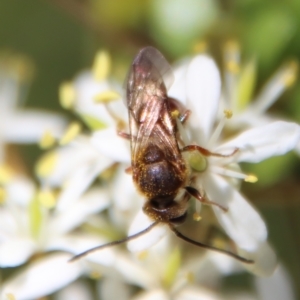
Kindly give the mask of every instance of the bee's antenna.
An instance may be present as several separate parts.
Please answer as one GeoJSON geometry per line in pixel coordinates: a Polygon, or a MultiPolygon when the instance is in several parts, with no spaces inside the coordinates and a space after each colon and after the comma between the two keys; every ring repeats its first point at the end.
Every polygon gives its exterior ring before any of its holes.
{"type": "Polygon", "coordinates": [[[170,223],[169,225],[170,229],[174,232],[176,236],[185,241],[189,243],[197,246],[200,247],[212,250],[225,254],[234,258],[244,263],[251,264],[255,263],[254,262],[253,260],[247,259],[236,254],[225,250],[221,249],[208,245],[202,243],[197,241],[195,241],[185,236],[181,233],[173,226],[170,223]]]}
{"type": "Polygon", "coordinates": [[[105,244],[97,246],[93,248],[87,250],[72,257],[69,261],[69,262],[73,262],[93,252],[121,244],[137,238],[148,232],[153,229],[156,225],[160,223],[161,222],[156,221],[149,226],[143,230],[137,233],[120,240],[115,241],[105,244]]]}

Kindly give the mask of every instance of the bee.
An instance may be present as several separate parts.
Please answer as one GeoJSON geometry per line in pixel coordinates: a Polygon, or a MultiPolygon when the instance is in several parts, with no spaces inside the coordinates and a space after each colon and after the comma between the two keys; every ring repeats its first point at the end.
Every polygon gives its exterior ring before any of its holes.
{"type": "Polygon", "coordinates": [[[232,156],[237,150],[228,155],[213,153],[208,150],[197,145],[184,145],[179,133],[179,125],[186,122],[191,112],[176,100],[167,96],[167,86],[172,80],[172,71],[170,65],[159,51],[152,47],[145,47],[136,56],[129,71],[127,79],[127,97],[126,105],[128,109],[130,134],[120,133],[124,137],[130,139],[131,153],[131,166],[128,170],[137,189],[146,199],[143,209],[144,213],[154,221],[151,226],[135,234],[124,239],[95,247],[75,256],[71,260],[77,259],[94,251],[120,244],[139,237],[149,231],[158,224],[166,223],[177,237],[197,246],[217,251],[228,255],[245,263],[253,263],[253,261],[239,256],[237,254],[192,240],[178,231],[176,226],[186,220],[188,207],[190,198],[193,197],[205,204],[217,206],[226,212],[227,208],[207,199],[193,186],[193,179],[192,172],[183,154],[184,152],[197,151],[206,156],[232,156]]]}

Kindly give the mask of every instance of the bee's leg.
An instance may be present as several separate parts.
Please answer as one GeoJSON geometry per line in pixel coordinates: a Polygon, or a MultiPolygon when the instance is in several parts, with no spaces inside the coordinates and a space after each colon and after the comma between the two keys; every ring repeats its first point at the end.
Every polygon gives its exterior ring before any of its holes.
{"type": "Polygon", "coordinates": [[[191,111],[190,110],[186,110],[184,113],[179,116],[179,119],[182,124],[184,124],[188,119],[191,114],[191,111]]]}
{"type": "Polygon", "coordinates": [[[125,169],[125,173],[131,175],[132,173],[132,167],[130,166],[125,169]]]}
{"type": "Polygon", "coordinates": [[[196,189],[190,186],[186,186],[185,189],[190,195],[198,200],[202,203],[206,205],[214,205],[218,207],[224,211],[225,212],[229,211],[228,210],[228,208],[221,205],[215,202],[209,200],[204,196],[202,196],[200,192],[196,189]]]}
{"type": "Polygon", "coordinates": [[[232,153],[228,154],[224,154],[216,153],[212,152],[207,149],[204,148],[197,145],[189,145],[184,147],[183,147],[181,151],[197,151],[201,153],[202,155],[207,156],[225,157],[230,157],[236,154],[239,150],[239,148],[235,148],[232,153]]]}
{"type": "Polygon", "coordinates": [[[131,139],[131,135],[123,131],[117,131],[117,135],[125,139],[131,140],[129,139],[131,139]]]}

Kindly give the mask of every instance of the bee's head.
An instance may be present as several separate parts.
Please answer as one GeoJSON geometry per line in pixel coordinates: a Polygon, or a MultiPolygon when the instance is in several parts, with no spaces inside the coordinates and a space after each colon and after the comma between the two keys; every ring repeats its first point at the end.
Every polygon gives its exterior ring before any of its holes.
{"type": "Polygon", "coordinates": [[[145,204],[143,208],[144,213],[149,216],[153,220],[162,222],[176,224],[184,222],[186,218],[187,214],[187,201],[178,201],[180,202],[174,200],[177,195],[172,195],[170,196],[158,197],[148,200],[145,204]]]}

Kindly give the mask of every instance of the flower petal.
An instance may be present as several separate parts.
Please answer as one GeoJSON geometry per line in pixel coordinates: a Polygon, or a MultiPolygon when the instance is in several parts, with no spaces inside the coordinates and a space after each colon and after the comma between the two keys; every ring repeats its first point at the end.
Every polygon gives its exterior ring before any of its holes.
{"type": "Polygon", "coordinates": [[[90,139],[84,136],[80,136],[70,144],[64,147],[61,147],[53,151],[49,152],[38,162],[37,169],[38,174],[46,185],[55,186],[61,186],[65,181],[71,177],[76,176],[75,174],[82,172],[77,170],[90,166],[93,170],[96,168],[92,167],[96,164],[102,165],[102,169],[106,168],[111,164],[111,160],[106,157],[102,156],[90,143],[90,139]]]}
{"type": "Polygon", "coordinates": [[[196,287],[187,287],[177,294],[175,299],[182,300],[180,299],[189,300],[199,300],[197,299],[206,300],[218,300],[225,299],[222,297],[221,299],[219,295],[207,289],[196,287]]]}
{"type": "Polygon", "coordinates": [[[212,129],[218,109],[221,85],[220,75],[217,67],[214,61],[210,57],[203,55],[197,55],[191,62],[188,69],[186,77],[187,91],[187,109],[191,110],[192,112],[189,123],[193,127],[197,128],[197,135],[202,134],[198,142],[207,141],[212,129]],[[199,127],[203,131],[199,133],[199,127]]]}
{"type": "Polygon", "coordinates": [[[59,254],[55,254],[44,258],[31,264],[24,270],[4,284],[2,291],[2,296],[10,293],[14,295],[16,299],[21,300],[36,299],[52,293],[78,278],[82,272],[79,262],[67,263],[71,256],[67,254],[59,254]]]}
{"type": "Polygon", "coordinates": [[[226,153],[236,147],[241,150],[230,158],[230,160],[235,160],[239,162],[249,162],[256,163],[273,156],[282,155],[295,148],[300,139],[300,126],[295,123],[281,121],[277,121],[263,126],[250,129],[242,133],[233,139],[226,143],[225,143],[214,151],[220,153],[226,153]]]}
{"type": "Polygon", "coordinates": [[[116,128],[112,127],[111,128],[100,130],[94,133],[91,139],[91,142],[100,153],[105,156],[117,162],[130,163],[130,149],[129,142],[117,135],[116,128]]]}
{"type": "Polygon", "coordinates": [[[204,184],[207,195],[210,200],[218,203],[228,208],[228,212],[223,212],[219,207],[213,207],[215,213],[219,222],[223,228],[230,237],[237,245],[239,247],[249,251],[253,251],[259,246],[261,242],[265,241],[267,237],[267,231],[266,226],[263,220],[256,210],[254,209],[240,193],[230,185],[221,177],[217,175],[210,176],[206,176],[204,184]]]}
{"type": "Polygon", "coordinates": [[[171,87],[168,91],[168,96],[176,99],[185,104],[186,104],[187,99],[186,82],[186,76],[190,61],[192,61],[189,59],[185,59],[181,61],[174,67],[174,81],[171,87]]]}
{"type": "Polygon", "coordinates": [[[6,241],[0,243],[0,266],[3,267],[14,267],[22,264],[27,261],[27,260],[33,253],[36,249],[36,245],[35,245],[34,241],[28,238],[15,238],[11,237],[6,241]]]}
{"type": "Polygon", "coordinates": [[[58,200],[57,211],[63,211],[71,206],[75,201],[79,199],[82,194],[83,194],[93,181],[96,177],[98,175],[104,170],[111,165],[111,160],[103,158],[103,161],[100,160],[100,154],[99,156],[99,160],[94,162],[94,164],[88,164],[84,165],[77,169],[71,178],[67,181],[67,185],[63,190],[58,200]]]}
{"type": "Polygon", "coordinates": [[[115,121],[112,117],[108,112],[104,105],[100,103],[96,103],[95,100],[96,96],[104,92],[108,91],[112,91],[122,92],[122,87],[116,84],[112,84],[112,83],[106,80],[100,81],[95,80],[91,72],[84,72],[77,77],[74,82],[74,86],[76,93],[76,105],[75,110],[81,114],[86,114],[94,117],[102,122],[109,127],[115,125],[115,121]]]}
{"type": "MultiPolygon", "coordinates": [[[[52,239],[47,246],[47,250],[58,250],[70,252],[74,255],[76,255],[85,251],[93,248],[107,243],[107,240],[98,236],[94,236],[86,234],[85,235],[75,234],[66,235],[52,239]]],[[[104,249],[88,254],[85,258],[86,260],[91,261],[104,266],[112,266],[115,262],[116,257],[115,252],[115,247],[111,247],[104,249]]]]}
{"type": "Polygon", "coordinates": [[[130,294],[130,288],[128,285],[116,278],[104,278],[98,286],[98,294],[100,295],[100,299],[105,300],[118,299],[127,300],[131,299],[130,294]]]}
{"type": "Polygon", "coordinates": [[[89,215],[94,214],[104,209],[109,205],[110,201],[108,194],[102,189],[98,188],[94,188],[86,193],[80,200],[76,202],[66,210],[50,219],[49,232],[53,234],[53,232],[62,234],[66,233],[70,231],[84,222],[88,219],[89,215]]]}
{"type": "Polygon", "coordinates": [[[51,132],[54,137],[60,137],[62,134],[66,126],[66,120],[57,114],[45,112],[37,110],[22,110],[24,111],[15,112],[11,114],[9,119],[5,123],[5,127],[3,132],[5,140],[11,143],[34,143],[40,140],[44,133],[47,131],[51,132]]]}
{"type": "Polygon", "coordinates": [[[18,176],[13,178],[13,180],[9,181],[8,185],[6,187],[7,198],[15,203],[23,207],[28,205],[29,203],[33,198],[35,191],[35,187],[33,182],[27,178],[22,176],[18,176]]]}
{"type": "Polygon", "coordinates": [[[89,284],[87,282],[81,281],[77,281],[72,283],[63,289],[58,292],[55,297],[55,300],[64,300],[68,299],[77,300],[93,300],[94,296],[89,284]]]}
{"type": "MultiPolygon", "coordinates": [[[[167,228],[164,224],[160,224],[155,226],[151,231],[133,240],[128,242],[127,246],[130,251],[135,252],[146,250],[155,244],[163,237],[167,234],[167,228]]],[[[149,218],[142,210],[140,210],[133,221],[129,229],[128,237],[145,229],[155,222],[149,218]]]]}
{"type": "Polygon", "coordinates": [[[132,299],[133,300],[154,300],[152,299],[159,300],[169,300],[170,298],[164,290],[160,289],[155,289],[157,290],[152,290],[140,293],[140,294],[132,299]]]}
{"type": "Polygon", "coordinates": [[[239,249],[238,250],[239,255],[240,255],[248,259],[252,259],[254,262],[254,264],[243,264],[246,269],[259,276],[267,277],[272,275],[277,265],[277,258],[275,253],[271,247],[267,242],[262,242],[256,250],[252,252],[246,251],[239,249]]]}
{"type": "Polygon", "coordinates": [[[258,277],[254,278],[255,280],[255,285],[258,293],[261,299],[268,300],[279,299],[292,300],[297,299],[292,287],[292,281],[289,275],[282,265],[279,265],[272,276],[268,278],[262,278],[258,277]]]}
{"type": "Polygon", "coordinates": [[[136,189],[133,183],[132,176],[125,173],[125,165],[121,165],[114,177],[111,188],[111,194],[113,204],[110,210],[111,215],[114,224],[119,224],[120,228],[126,226],[130,224],[137,213],[143,205],[144,199],[139,194],[136,189]]]}

